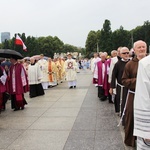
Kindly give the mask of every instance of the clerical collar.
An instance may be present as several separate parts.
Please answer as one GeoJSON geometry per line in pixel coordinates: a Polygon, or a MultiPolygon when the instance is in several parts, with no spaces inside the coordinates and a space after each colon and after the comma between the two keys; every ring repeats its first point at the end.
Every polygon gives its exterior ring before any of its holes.
{"type": "Polygon", "coordinates": [[[130,59],[126,60],[122,58],[121,60],[125,62],[126,62],[130,59]]]}
{"type": "Polygon", "coordinates": [[[32,63],[31,62],[31,66],[36,64],[34,63],[36,62],[32,63]]]}

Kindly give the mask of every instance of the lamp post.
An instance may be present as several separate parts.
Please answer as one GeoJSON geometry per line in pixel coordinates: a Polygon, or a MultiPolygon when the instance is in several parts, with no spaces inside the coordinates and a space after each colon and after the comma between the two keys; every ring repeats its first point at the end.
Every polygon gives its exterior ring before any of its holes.
{"type": "Polygon", "coordinates": [[[97,43],[97,53],[99,53],[99,49],[98,42],[97,43]]]}

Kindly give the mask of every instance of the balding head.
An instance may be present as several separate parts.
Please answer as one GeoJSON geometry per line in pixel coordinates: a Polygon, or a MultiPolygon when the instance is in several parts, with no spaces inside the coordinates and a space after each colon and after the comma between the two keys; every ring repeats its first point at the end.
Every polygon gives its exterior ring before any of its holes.
{"type": "Polygon", "coordinates": [[[146,56],[147,49],[147,45],[146,42],[145,42],[141,40],[137,41],[136,41],[133,46],[134,51],[136,55],[139,60],[146,56]]]}
{"type": "Polygon", "coordinates": [[[143,40],[139,40],[135,42],[134,41],[133,48],[133,49],[137,48],[138,45],[139,47],[139,44],[142,45],[140,44],[145,45],[145,47],[147,47],[146,42],[142,41],[143,40]]]}

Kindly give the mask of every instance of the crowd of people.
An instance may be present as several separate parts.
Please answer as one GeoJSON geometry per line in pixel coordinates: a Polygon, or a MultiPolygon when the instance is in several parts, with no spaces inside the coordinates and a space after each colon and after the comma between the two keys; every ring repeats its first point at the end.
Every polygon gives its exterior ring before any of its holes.
{"type": "Polygon", "coordinates": [[[40,58],[32,57],[31,58],[27,60],[27,59],[18,60],[17,58],[13,57],[9,59],[3,60],[0,61],[1,62],[0,67],[0,112],[6,108],[5,106],[8,99],[12,100],[11,101],[11,108],[15,111],[19,110],[23,110],[25,105],[27,104],[27,101],[25,100],[24,93],[29,92],[29,97],[31,98],[44,95],[45,94],[44,90],[48,90],[47,89],[58,85],[64,81],[68,81],[68,83],[69,89],[76,88],[77,72],[79,72],[79,67],[77,62],[74,58],[73,60],[71,53],[67,53],[67,60],[64,59],[59,57],[54,59],[51,58],[45,59],[43,54],[40,55],[40,58]]]}
{"type": "Polygon", "coordinates": [[[45,94],[44,90],[47,90],[48,88],[56,86],[67,80],[69,89],[76,88],[77,84],[77,74],[79,71],[79,69],[91,69],[93,76],[93,82],[98,91],[98,98],[102,101],[108,100],[108,102],[114,104],[115,112],[120,118],[120,123],[124,128],[125,135],[124,142],[127,146],[135,147],[137,139],[137,144],[138,150],[146,150],[150,149],[150,79],[149,56],[147,56],[147,46],[144,41],[138,40],[140,41],[135,42],[132,49],[130,50],[126,47],[120,47],[116,50],[111,50],[111,57],[108,56],[107,52],[94,53],[94,57],[90,59],[83,59],[79,60],[73,59],[70,53],[67,54],[67,59],[61,58],[57,58],[53,59],[51,58],[45,59],[43,54],[40,55],[40,59],[36,59],[35,57],[31,57],[30,60],[18,60],[15,58],[10,58],[10,61],[6,60],[1,62],[0,69],[0,111],[5,110],[5,106],[7,99],[11,99],[11,107],[16,111],[24,108],[27,103],[24,96],[24,93],[29,91],[29,97],[32,98],[37,96],[41,96],[45,94]]]}
{"type": "Polygon", "coordinates": [[[118,127],[121,123],[124,128],[125,137],[124,138],[124,142],[126,146],[130,146],[134,148],[137,140],[137,150],[150,150],[150,79],[149,56],[147,56],[147,44],[143,41],[139,40],[134,43],[133,47],[130,51],[127,47],[119,47],[118,49],[111,52],[111,58],[108,57],[106,52],[94,53],[94,57],[91,61],[91,69],[93,73],[93,82],[98,89],[98,96],[102,102],[108,99],[109,103],[114,103],[115,110],[116,114],[120,117],[120,122],[118,127]]]}

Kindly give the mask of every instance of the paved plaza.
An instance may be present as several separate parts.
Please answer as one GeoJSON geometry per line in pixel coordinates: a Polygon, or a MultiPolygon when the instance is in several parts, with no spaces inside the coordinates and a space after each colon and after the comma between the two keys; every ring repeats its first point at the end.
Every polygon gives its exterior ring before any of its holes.
{"type": "Polygon", "coordinates": [[[25,95],[28,104],[24,110],[14,111],[10,109],[10,101],[8,101],[6,111],[0,114],[0,150],[125,150],[124,146],[121,131],[119,127],[117,127],[118,119],[114,111],[114,106],[106,101],[102,102],[98,99],[97,94],[97,89],[92,83],[92,73],[89,70],[85,71],[81,71],[78,75],[78,83],[76,89],[69,89],[66,81],[57,86],[58,87],[50,88],[45,91],[45,95],[35,98],[30,99],[27,92],[25,95]]]}

